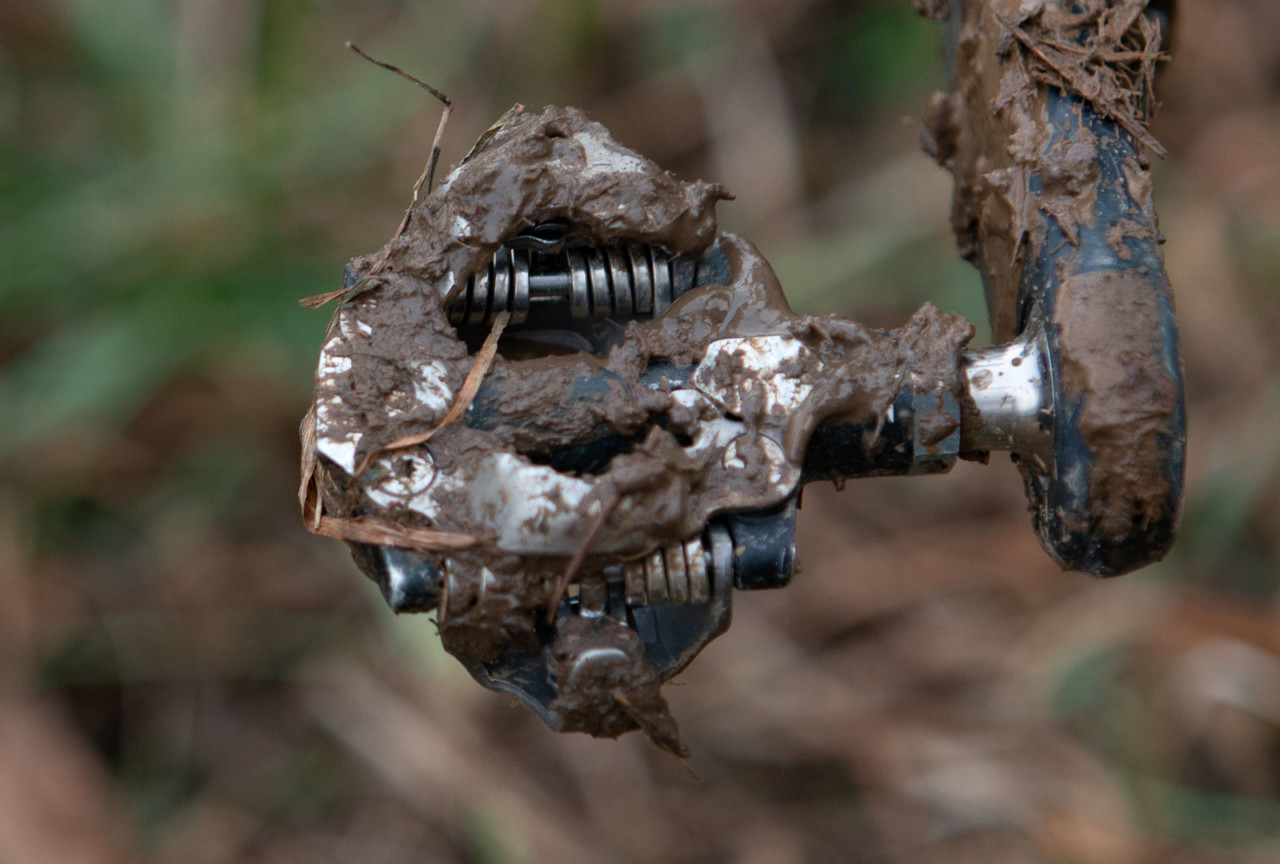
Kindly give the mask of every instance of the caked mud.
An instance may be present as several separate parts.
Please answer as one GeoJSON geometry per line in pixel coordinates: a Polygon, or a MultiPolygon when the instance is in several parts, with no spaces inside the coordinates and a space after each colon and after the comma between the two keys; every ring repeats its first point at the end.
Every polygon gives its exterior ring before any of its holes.
{"type": "Polygon", "coordinates": [[[565,718],[565,731],[583,731],[596,736],[614,737],[638,727],[647,733],[654,743],[677,756],[687,756],[688,752],[680,740],[678,726],[660,692],[661,680],[642,654],[639,638],[632,629],[611,618],[569,618],[558,633],[549,651],[549,669],[559,692],[551,707],[565,718]],[[581,663],[582,658],[605,655],[605,662],[581,663]]]}
{"type": "MultiPolygon", "coordinates": [[[[698,536],[715,513],[775,506],[797,488],[808,437],[823,422],[867,424],[873,437],[905,383],[966,401],[959,368],[959,353],[974,331],[968,322],[926,305],[900,331],[876,331],[833,316],[793,315],[769,266],[746,240],[717,232],[715,206],[727,193],[714,184],[681,182],[620,144],[576,109],[516,112],[412,210],[404,230],[380,253],[354,259],[322,352],[309,428],[303,510],[313,529],[351,541],[436,551],[441,577],[438,623],[445,648],[468,662],[488,663],[513,652],[543,655],[557,693],[552,704],[567,728],[610,737],[637,727],[670,752],[683,753],[678,730],[634,633],[613,617],[554,619],[565,575],[585,586],[611,566],[698,536]],[[497,350],[487,353],[449,322],[449,304],[501,245],[534,226],[555,222],[589,245],[646,244],[696,260],[714,243],[727,271],[715,283],[693,288],[656,318],[628,321],[608,351],[531,351],[519,331],[486,325],[497,350]],[[654,364],[697,365],[717,340],[786,334],[805,348],[785,368],[756,370],[728,351],[710,368],[708,385],[738,394],[731,405],[675,399],[669,387],[646,387],[640,379],[654,364]],[[598,473],[556,472],[546,464],[548,454],[611,435],[636,442],[598,473]],[[752,377],[781,375],[805,384],[803,400],[784,408],[760,396],[752,377]],[[737,424],[731,441],[695,440],[707,423],[725,417],[737,424]],[[485,423],[471,422],[475,385],[483,377],[485,423]],[[535,509],[511,479],[526,477],[542,491],[535,509]],[[574,549],[587,553],[575,571],[567,568],[574,549]],[[582,399],[582,381],[605,382],[582,399]],[[584,653],[613,661],[575,664],[584,653]]],[[[954,432],[955,420],[919,423],[937,441],[954,432]]]]}

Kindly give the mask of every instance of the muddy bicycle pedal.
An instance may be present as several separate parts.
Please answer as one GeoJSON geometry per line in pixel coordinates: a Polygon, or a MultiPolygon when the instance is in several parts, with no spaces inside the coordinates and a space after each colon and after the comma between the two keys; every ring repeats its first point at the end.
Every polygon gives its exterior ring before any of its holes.
{"type": "Polygon", "coordinates": [[[1046,552],[1066,568],[1107,577],[1158,561],[1172,544],[1180,506],[1185,429],[1177,336],[1150,198],[1133,181],[1141,145],[1079,98],[1049,94],[1045,152],[1085,136],[1093,143],[1091,214],[1071,225],[1050,217],[1021,239],[1021,279],[1006,299],[987,285],[994,327],[1003,344],[972,350],[970,322],[927,305],[898,330],[875,330],[837,316],[795,315],[767,262],[748,241],[715,228],[718,185],[677,181],[572,108],[513,113],[411,211],[403,229],[379,255],[354,259],[320,356],[314,404],[305,424],[303,512],[313,531],[346,540],[394,612],[434,612],[444,644],[485,687],[515,695],[554,729],[612,736],[639,728],[672,753],[684,750],[659,688],[729,626],[733,591],[786,586],[794,574],[796,501],[808,481],[947,472],[959,458],[986,461],[992,452],[1009,452],[1024,477],[1035,530],[1046,552]]]}

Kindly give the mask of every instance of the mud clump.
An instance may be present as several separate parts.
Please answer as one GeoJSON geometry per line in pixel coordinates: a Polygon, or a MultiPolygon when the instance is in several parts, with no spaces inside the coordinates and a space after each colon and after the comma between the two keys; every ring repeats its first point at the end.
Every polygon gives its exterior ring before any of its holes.
{"type": "Polygon", "coordinates": [[[660,690],[662,682],[644,656],[639,638],[633,630],[611,619],[575,617],[563,622],[549,653],[549,669],[559,691],[551,706],[564,720],[566,731],[584,731],[599,737],[613,737],[641,727],[658,746],[682,758],[690,755],[680,740],[678,727],[660,690]]]}
{"type": "MultiPolygon", "coordinates": [[[[823,360],[823,373],[806,404],[789,419],[783,444],[790,459],[801,460],[812,432],[823,422],[839,422],[857,425],[873,423],[884,416],[900,389],[907,384],[921,392],[951,393],[963,404],[970,399],[961,379],[957,359],[962,349],[975,335],[972,323],[961,317],[944,313],[931,304],[924,304],[903,327],[893,331],[877,331],[834,316],[799,318],[795,321],[796,329],[805,328],[815,354],[823,360]]],[[[953,421],[933,419],[934,415],[927,415],[919,422],[938,436],[921,444],[935,443],[955,429],[953,421]],[[953,423],[945,433],[938,434],[947,423],[953,423]]]]}
{"type": "Polygon", "coordinates": [[[536,632],[536,612],[539,602],[550,590],[550,572],[542,573],[517,557],[463,552],[451,556],[445,569],[443,597],[438,613],[438,624],[444,648],[456,656],[470,658],[482,663],[493,662],[509,651],[538,652],[541,648],[536,632]]]}

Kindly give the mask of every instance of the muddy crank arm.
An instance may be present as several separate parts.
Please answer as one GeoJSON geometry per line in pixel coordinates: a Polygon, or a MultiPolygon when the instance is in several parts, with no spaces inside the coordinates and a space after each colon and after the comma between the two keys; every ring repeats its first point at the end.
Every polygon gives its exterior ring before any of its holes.
{"type": "Polygon", "coordinates": [[[1021,20],[1014,47],[999,3],[952,0],[942,29],[955,93],[935,95],[928,112],[929,148],[956,179],[953,219],[961,247],[983,275],[993,335],[998,341],[1019,332],[1042,347],[1044,405],[1051,411],[1053,430],[1040,465],[1021,462],[1036,530],[1043,547],[1066,568],[1106,576],[1129,572],[1161,559],[1173,542],[1182,498],[1186,434],[1185,399],[1173,298],[1164,266],[1146,151],[1160,146],[1144,131],[1153,103],[1136,97],[1128,116],[1071,88],[1041,66],[1052,47],[1024,48],[1039,39],[1081,45],[1078,56],[1123,56],[1128,44],[1145,44],[1142,67],[1124,71],[1150,80],[1163,38],[1168,35],[1174,2],[1150,2],[1118,42],[1094,27],[1091,18],[1075,18],[1069,4],[1051,4],[1021,20]],[[1001,57],[1005,77],[979,73],[1001,57]],[[1024,202],[1020,217],[1008,216],[1014,202],[1024,202]],[[1022,63],[1035,72],[1023,81],[1022,63]]]}

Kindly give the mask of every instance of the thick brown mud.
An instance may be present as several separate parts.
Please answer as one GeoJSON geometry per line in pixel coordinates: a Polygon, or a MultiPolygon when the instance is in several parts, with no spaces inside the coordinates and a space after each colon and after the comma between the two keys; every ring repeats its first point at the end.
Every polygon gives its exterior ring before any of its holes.
{"type": "Polygon", "coordinates": [[[1098,523],[1095,529],[1106,536],[1125,536],[1161,519],[1167,490],[1160,438],[1168,436],[1168,418],[1176,409],[1179,395],[1176,383],[1165,374],[1152,374],[1152,370],[1162,370],[1159,312],[1153,293],[1147,289],[1148,275],[1136,270],[1084,273],[1064,281],[1059,289],[1056,316],[1064,391],[1070,404],[1079,404],[1078,426],[1099,463],[1109,468],[1092,472],[1090,493],[1098,523]],[[1123,345],[1122,356],[1117,358],[1117,345],[1123,345]]]}
{"type": "Polygon", "coordinates": [[[575,617],[567,620],[559,629],[549,655],[549,667],[559,693],[550,706],[564,718],[565,731],[583,731],[599,737],[616,737],[639,726],[661,747],[678,756],[687,756],[688,752],[681,742],[678,727],[660,690],[662,682],[643,655],[640,640],[634,630],[612,619],[575,617]]]}

